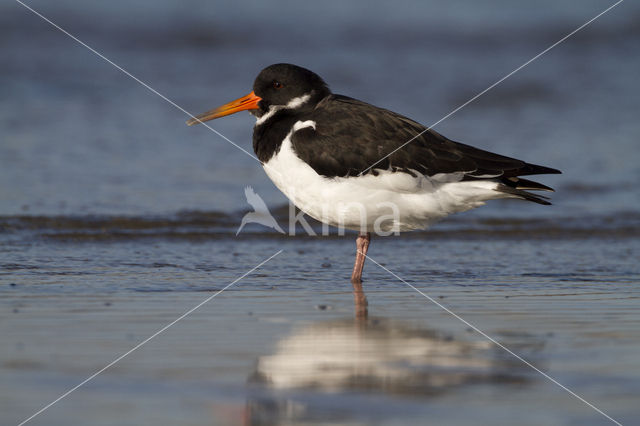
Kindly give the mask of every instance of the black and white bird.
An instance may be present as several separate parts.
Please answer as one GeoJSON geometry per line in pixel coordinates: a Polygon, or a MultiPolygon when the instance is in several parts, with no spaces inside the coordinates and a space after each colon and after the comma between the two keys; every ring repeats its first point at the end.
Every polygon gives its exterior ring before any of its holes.
{"type": "Polygon", "coordinates": [[[519,177],[537,174],[555,174],[561,171],[496,154],[453,141],[400,114],[345,96],[333,94],[321,77],[309,70],[292,64],[274,64],[262,70],[255,80],[252,93],[187,121],[191,125],[248,109],[257,119],[253,135],[253,149],[268,175],[275,184],[300,210],[323,223],[358,231],[356,260],[352,275],[352,282],[360,282],[371,232],[387,233],[423,229],[446,216],[481,206],[489,199],[518,198],[545,205],[551,204],[543,196],[532,194],[528,190],[554,191],[547,186],[519,177]]]}

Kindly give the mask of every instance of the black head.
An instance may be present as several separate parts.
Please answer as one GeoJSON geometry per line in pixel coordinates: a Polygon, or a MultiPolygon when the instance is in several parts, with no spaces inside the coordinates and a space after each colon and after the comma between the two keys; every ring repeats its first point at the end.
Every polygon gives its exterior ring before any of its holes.
{"type": "Polygon", "coordinates": [[[187,124],[191,125],[232,114],[239,111],[248,110],[259,118],[271,111],[273,115],[281,109],[298,109],[312,108],[322,99],[331,93],[325,82],[316,74],[309,70],[292,64],[274,64],[262,70],[257,77],[254,83],[254,90],[245,96],[197,116],[187,121],[187,124]]]}
{"type": "Polygon", "coordinates": [[[284,107],[292,102],[297,103],[301,102],[307,95],[309,99],[304,103],[313,105],[330,93],[326,83],[318,75],[307,69],[295,65],[282,63],[269,66],[262,70],[257,77],[254,83],[253,92],[263,100],[259,103],[260,109],[265,113],[271,106],[284,107]]]}

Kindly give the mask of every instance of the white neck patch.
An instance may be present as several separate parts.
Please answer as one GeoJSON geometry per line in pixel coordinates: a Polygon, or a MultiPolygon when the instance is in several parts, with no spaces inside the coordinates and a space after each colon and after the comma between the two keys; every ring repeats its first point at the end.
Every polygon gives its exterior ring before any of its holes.
{"type": "Polygon", "coordinates": [[[309,93],[302,96],[294,98],[287,103],[285,107],[285,108],[290,109],[294,109],[304,104],[310,99],[311,95],[310,93],[309,93]]]}
{"type": "Polygon", "coordinates": [[[311,94],[305,94],[305,95],[291,99],[286,105],[271,105],[268,110],[263,116],[259,117],[256,121],[255,126],[259,126],[265,122],[279,111],[283,109],[294,109],[299,107],[305,104],[311,98],[311,94]]]}
{"type": "Polygon", "coordinates": [[[292,132],[289,136],[293,133],[294,133],[301,129],[305,128],[310,127],[314,130],[316,129],[316,122],[312,120],[309,120],[305,121],[298,121],[294,124],[292,132]]]}

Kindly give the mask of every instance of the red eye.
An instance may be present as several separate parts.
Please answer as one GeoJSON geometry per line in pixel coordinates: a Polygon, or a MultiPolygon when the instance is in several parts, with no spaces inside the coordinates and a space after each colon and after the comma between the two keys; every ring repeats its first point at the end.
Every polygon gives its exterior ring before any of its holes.
{"type": "Polygon", "coordinates": [[[283,84],[278,81],[273,81],[272,85],[275,89],[279,89],[283,87],[283,84]]]}

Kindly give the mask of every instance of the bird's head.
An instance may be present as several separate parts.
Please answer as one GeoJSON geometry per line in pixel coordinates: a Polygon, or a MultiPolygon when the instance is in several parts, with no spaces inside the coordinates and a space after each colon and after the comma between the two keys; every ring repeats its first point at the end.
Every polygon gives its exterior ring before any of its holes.
{"type": "Polygon", "coordinates": [[[284,109],[294,110],[312,107],[331,92],[321,77],[309,70],[295,65],[282,63],[271,65],[260,72],[253,85],[253,91],[247,95],[199,115],[187,121],[187,125],[191,125],[229,115],[240,111],[247,110],[260,119],[266,114],[284,109]]]}

